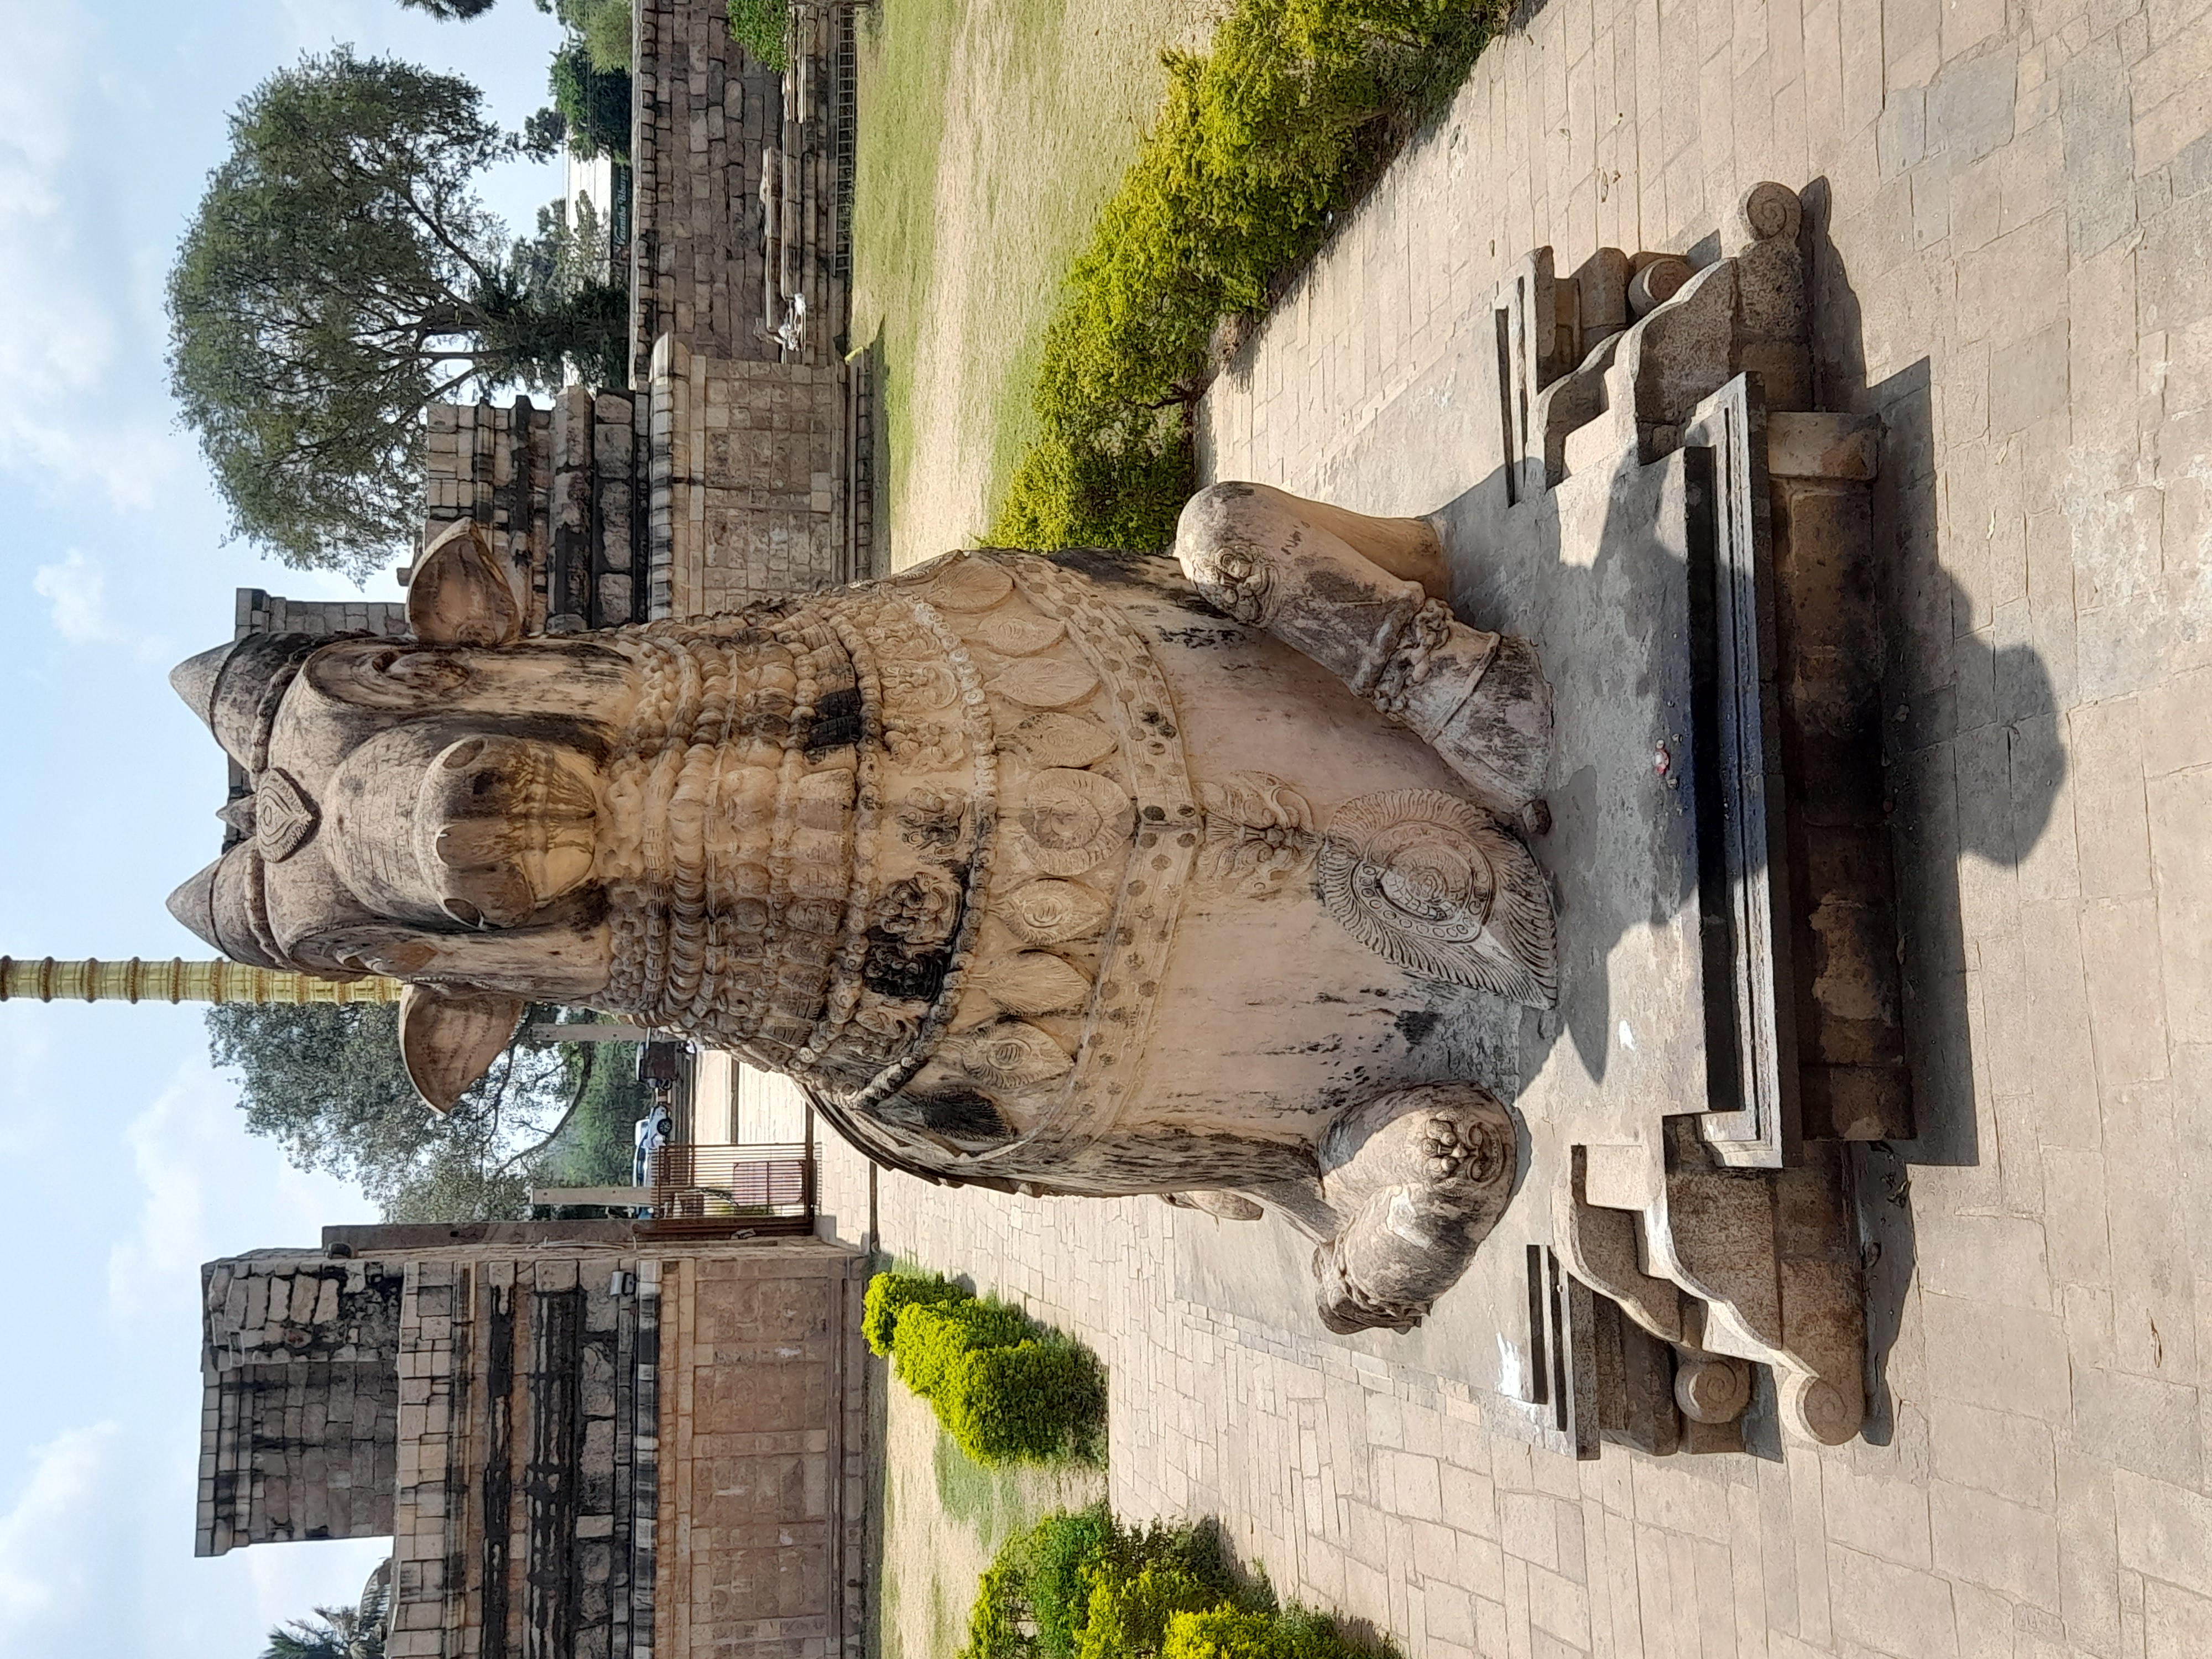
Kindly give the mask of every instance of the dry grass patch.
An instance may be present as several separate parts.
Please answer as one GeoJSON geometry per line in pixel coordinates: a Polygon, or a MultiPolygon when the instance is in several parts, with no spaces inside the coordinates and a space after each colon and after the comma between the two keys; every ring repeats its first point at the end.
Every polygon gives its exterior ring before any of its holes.
{"type": "Polygon", "coordinates": [[[980,539],[1036,428],[1029,409],[1047,324],[1061,299],[1063,278],[1159,111],[1167,84],[1163,47],[1204,48],[1227,0],[884,0],[860,25],[860,116],[854,223],[854,342],[879,342],[889,453],[889,530],[893,564],[902,566],[980,539]]]}
{"type": "Polygon", "coordinates": [[[1083,1507],[1104,1497],[1104,1472],[1083,1466],[983,1468],[967,1458],[939,1426],[928,1402],[893,1382],[884,1389],[885,1415],[878,1498],[882,1548],[875,1628],[880,1659],[949,1659],[966,1641],[969,1613],[983,1573],[1006,1538],[1056,1510],[1083,1507]]]}

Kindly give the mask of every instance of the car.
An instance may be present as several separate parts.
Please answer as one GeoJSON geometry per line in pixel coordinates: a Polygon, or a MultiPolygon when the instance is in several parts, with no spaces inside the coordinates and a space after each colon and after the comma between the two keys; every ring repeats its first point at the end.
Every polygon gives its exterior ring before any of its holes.
{"type": "Polygon", "coordinates": [[[635,1125],[633,1184],[642,1188],[647,1183],[653,1152],[668,1143],[672,1134],[673,1127],[672,1117],[665,1103],[658,1101],[635,1125]]]}

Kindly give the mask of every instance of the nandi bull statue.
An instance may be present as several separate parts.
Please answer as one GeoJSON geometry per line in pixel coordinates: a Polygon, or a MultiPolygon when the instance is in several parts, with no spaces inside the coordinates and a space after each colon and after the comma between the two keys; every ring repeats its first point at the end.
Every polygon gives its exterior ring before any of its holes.
{"type": "Polygon", "coordinates": [[[404,980],[399,1037],[410,1076],[430,1104],[447,1109],[501,1052],[527,999],[611,1009],[791,1074],[860,1149],[910,1173],[1036,1193],[1161,1195],[1235,1217],[1273,1205],[1316,1239],[1321,1311],[1333,1328],[1409,1328],[1460,1275],[1510,1194],[1519,1166],[1514,1119],[1468,1075],[1468,1009],[1553,1000],[1553,929],[1548,887],[1515,829],[1541,817],[1551,696],[1528,643],[1463,626],[1447,610],[1442,549],[1425,521],[1367,518],[1255,485],[1220,484],[1183,514],[1175,558],[971,550],[876,581],[714,617],[526,639],[513,592],[474,526],[457,526],[418,561],[407,602],[413,641],[251,636],[190,659],[172,678],[253,787],[227,814],[236,843],[171,900],[179,920],[236,960],[340,978],[378,972],[404,980]]]}

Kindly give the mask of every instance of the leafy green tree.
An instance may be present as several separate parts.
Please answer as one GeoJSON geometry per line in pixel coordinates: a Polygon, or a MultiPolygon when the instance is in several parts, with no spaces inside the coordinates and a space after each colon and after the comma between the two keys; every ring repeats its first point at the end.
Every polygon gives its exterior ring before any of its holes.
{"type": "Polygon", "coordinates": [[[630,0],[554,0],[552,9],[562,22],[583,41],[593,67],[604,73],[617,70],[626,71],[631,67],[633,16],[630,0]]]}
{"type": "Polygon", "coordinates": [[[485,115],[479,90],[463,80],[341,48],[273,75],[242,102],[231,120],[231,155],[212,175],[168,279],[171,380],[185,422],[196,430],[239,532],[297,566],[368,570],[407,543],[419,520],[423,404],[471,388],[483,394],[504,385],[557,386],[564,362],[603,362],[626,325],[626,303],[603,283],[544,287],[471,187],[477,174],[520,146],[485,115]]]}
{"type": "Polygon", "coordinates": [[[549,78],[555,108],[565,120],[568,149],[580,158],[590,160],[604,153],[622,162],[629,161],[632,133],[632,79],[626,67],[603,70],[595,64],[587,41],[574,35],[553,59],[549,78]]]}
{"type": "Polygon", "coordinates": [[[568,126],[566,118],[557,109],[544,107],[526,118],[519,136],[520,152],[539,161],[550,161],[557,155],[566,140],[568,126]]]}
{"type": "Polygon", "coordinates": [[[727,13],[732,35],[759,63],[779,70],[789,67],[786,33],[790,8],[788,0],[728,0],[727,13]]]}
{"type": "MultiPolygon", "coordinates": [[[[295,1166],[354,1181],[395,1220],[465,1220],[514,1218],[523,1213],[525,1192],[562,1130],[586,1080],[584,1045],[545,1046],[518,1040],[448,1116],[440,1117],[422,1104],[405,1074],[398,1044],[396,1010],[388,1005],[222,1005],[210,1008],[206,1019],[215,1064],[237,1071],[248,1131],[278,1141],[295,1166]]],[[[550,1021],[557,1011],[533,1006],[527,1020],[550,1021]]]]}
{"type": "Polygon", "coordinates": [[[385,1642],[382,1624],[363,1620],[356,1608],[318,1607],[312,1619],[290,1621],[273,1628],[261,1659],[384,1659],[385,1642]]]}

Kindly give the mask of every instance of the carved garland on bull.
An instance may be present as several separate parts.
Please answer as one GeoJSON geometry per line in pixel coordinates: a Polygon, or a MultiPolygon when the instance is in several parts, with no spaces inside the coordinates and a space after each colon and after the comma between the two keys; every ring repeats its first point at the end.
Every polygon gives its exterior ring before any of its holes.
{"type": "Polygon", "coordinates": [[[402,1050],[426,1100],[447,1108],[507,1042],[526,998],[566,998],[681,1030],[798,1079],[843,1132],[872,1156],[919,1175],[1038,1192],[1166,1193],[1234,1215],[1268,1201],[1315,1236],[1323,1316],[1334,1328],[1409,1327],[1457,1276],[1504,1206],[1517,1169],[1511,1117],[1473,1083],[1420,1079],[1346,1102],[1316,1097],[1211,1121],[1182,1055],[1162,1058],[1152,1040],[1177,972],[1178,928],[1219,931],[1251,907],[1273,905],[1289,927],[1312,908],[1401,974],[1543,1006],[1554,996],[1549,890],[1509,823],[1537,799],[1548,753],[1549,695],[1526,642],[1465,628],[1443,607],[1441,550],[1413,520],[1365,520],[1252,486],[1217,486],[1186,513],[1175,571],[1133,560],[1121,586],[1053,558],[999,550],[954,555],[896,578],[718,618],[526,641],[519,611],[477,527],[457,525],[420,561],[408,603],[415,643],[252,637],[183,664],[174,681],[254,782],[250,804],[227,811],[233,845],[171,902],[180,920],[236,958],[341,977],[375,970],[403,977],[402,1050]],[[1188,584],[1230,618],[1247,653],[1294,649],[1336,678],[1338,702],[1313,715],[1338,733],[1410,727],[1460,787],[1381,788],[1317,805],[1330,779],[1218,765],[1195,782],[1174,686],[1146,629],[1146,605],[1203,609],[1188,584]],[[1195,1116],[1162,1112],[1167,1096],[1200,1100],[1195,1116]]]}

